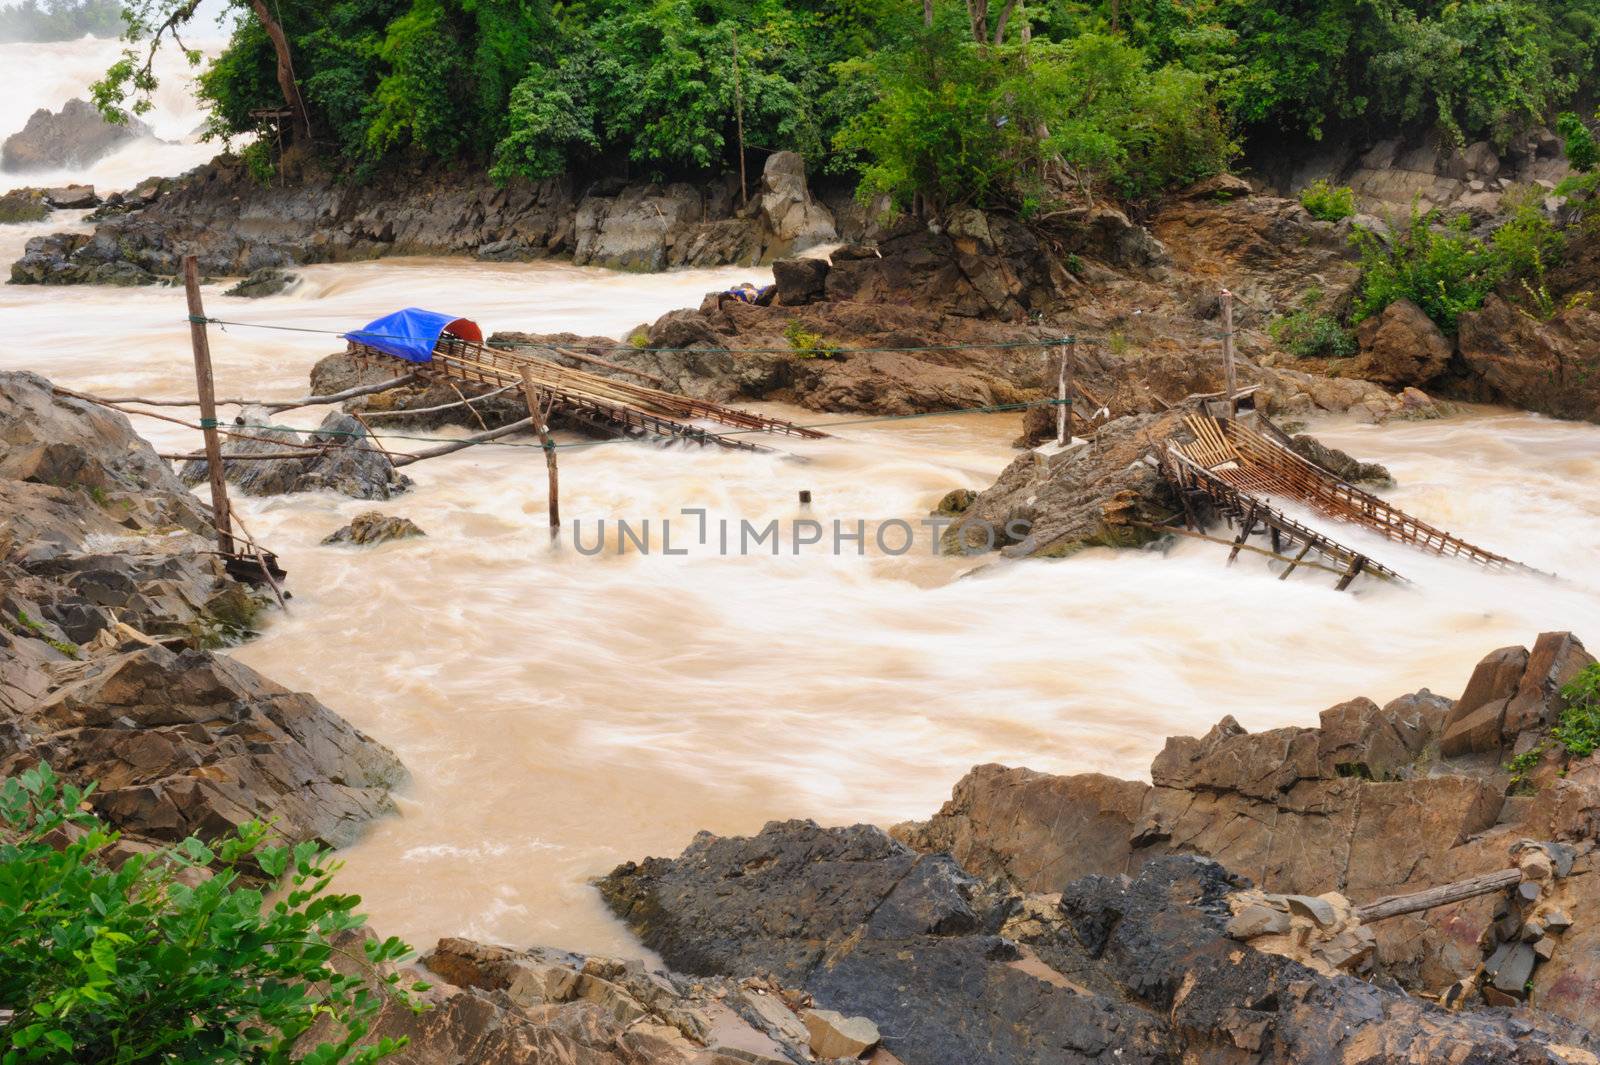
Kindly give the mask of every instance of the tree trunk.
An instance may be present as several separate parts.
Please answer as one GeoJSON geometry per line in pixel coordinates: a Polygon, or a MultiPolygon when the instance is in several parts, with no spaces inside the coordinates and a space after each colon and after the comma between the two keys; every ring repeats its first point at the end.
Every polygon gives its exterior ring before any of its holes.
{"type": "Polygon", "coordinates": [[[1019,7],[1019,0],[1008,0],[998,18],[993,40],[996,46],[1003,44],[1009,21],[1015,8],[1019,7]]]}
{"type": "Polygon", "coordinates": [[[967,5],[971,30],[975,42],[981,45],[987,44],[989,39],[988,24],[988,0],[967,0],[967,5]]]}
{"type": "Polygon", "coordinates": [[[276,54],[276,72],[278,83],[286,104],[293,116],[295,135],[302,137],[308,142],[312,139],[309,117],[297,85],[288,42],[281,26],[273,16],[264,0],[251,0],[251,7],[271,40],[276,54]]]}
{"type": "Polygon", "coordinates": [[[933,22],[933,0],[923,0],[923,23],[925,29],[931,29],[933,22]]]}

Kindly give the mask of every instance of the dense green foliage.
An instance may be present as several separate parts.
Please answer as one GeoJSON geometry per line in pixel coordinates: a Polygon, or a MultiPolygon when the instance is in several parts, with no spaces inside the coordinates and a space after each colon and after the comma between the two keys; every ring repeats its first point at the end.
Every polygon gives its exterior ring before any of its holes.
{"type": "Polygon", "coordinates": [[[1557,117],[1556,129],[1564,139],[1564,154],[1573,168],[1581,173],[1590,173],[1600,161],[1600,146],[1593,133],[1575,112],[1564,112],[1557,117]]]}
{"type": "Polygon", "coordinates": [[[1323,221],[1334,222],[1353,216],[1356,212],[1356,199],[1354,191],[1349,186],[1333,186],[1325,179],[1319,179],[1301,191],[1300,198],[1302,204],[1313,217],[1323,221]]]}
{"type": "Polygon", "coordinates": [[[1509,216],[1486,241],[1471,232],[1471,220],[1466,214],[1444,221],[1438,212],[1416,210],[1387,237],[1361,228],[1351,236],[1361,255],[1364,271],[1352,318],[1359,321],[1404,298],[1416,303],[1443,331],[1454,333],[1461,313],[1480,308],[1491,291],[1509,284],[1527,296],[1537,315],[1548,294],[1544,287],[1545,271],[1562,255],[1564,239],[1531,196],[1511,204],[1509,216]]]}
{"type": "Polygon", "coordinates": [[[1303,358],[1324,357],[1347,357],[1355,354],[1357,347],[1355,339],[1333,315],[1316,314],[1309,310],[1301,310],[1275,319],[1269,326],[1269,331],[1274,340],[1295,356],[1303,358]]]}
{"type": "MultiPolygon", "coordinates": [[[[816,170],[859,170],[866,190],[924,206],[1002,202],[1037,209],[1067,189],[1139,199],[1212,172],[1232,158],[1239,134],[1363,137],[1431,125],[1454,143],[1484,138],[1500,142],[1583,97],[1600,61],[1600,0],[1058,0],[1020,5],[974,0],[935,0],[929,26],[913,0],[273,0],[305,106],[305,128],[324,154],[369,167],[397,152],[489,165],[498,179],[543,178],[570,171],[668,177],[737,167],[741,122],[747,164],[777,149],[797,149],[816,170]]],[[[260,111],[286,105],[273,42],[245,0],[230,0],[243,15],[230,46],[201,79],[217,135],[254,133],[260,111]]],[[[123,0],[135,43],[158,46],[191,16],[183,0],[123,0]]],[[[154,88],[148,67],[132,52],[95,91],[103,107],[138,106],[154,88]]],[[[1568,131],[1573,152],[1584,153],[1583,133],[1568,131]]]]}
{"type": "Polygon", "coordinates": [[[19,3],[0,7],[0,42],[44,42],[74,40],[84,36],[111,37],[122,32],[121,4],[115,0],[23,0],[19,3]]]}
{"type": "Polygon", "coordinates": [[[267,846],[268,827],[252,822],[209,846],[192,837],[162,852],[133,854],[117,865],[109,855],[117,835],[80,808],[84,794],[41,765],[0,786],[0,1003],[15,1013],[0,1029],[0,1062],[54,1065],[137,1065],[161,1063],[368,1065],[400,1048],[394,1039],[360,1045],[386,995],[406,999],[397,978],[343,974],[341,967],[368,973],[409,953],[402,942],[367,938],[348,965],[335,966],[336,940],[360,928],[359,897],[328,892],[335,865],[313,843],[287,848],[267,846]],[[240,878],[247,869],[284,881],[275,902],[240,878]]]}

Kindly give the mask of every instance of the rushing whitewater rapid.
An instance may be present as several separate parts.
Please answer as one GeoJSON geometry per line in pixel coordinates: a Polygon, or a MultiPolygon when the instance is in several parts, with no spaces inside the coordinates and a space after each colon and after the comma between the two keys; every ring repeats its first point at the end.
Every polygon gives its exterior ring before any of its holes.
{"type": "MultiPolygon", "coordinates": [[[[627,859],[679,851],[698,830],[747,833],[771,818],[890,822],[931,813],[967,767],[985,761],[1140,777],[1168,734],[1201,732],[1229,712],[1249,729],[1313,723],[1319,709],[1363,693],[1382,701],[1426,685],[1452,696],[1483,652],[1559,628],[1600,640],[1600,427],[1477,408],[1441,422],[1314,425],[1322,440],[1391,467],[1400,484],[1387,496],[1412,513],[1562,577],[1498,576],[1348,533],[1415,583],[1403,588],[1362,580],[1343,595],[1314,570],[1284,582],[1249,557],[1228,569],[1219,548],[1185,541],[1160,552],[1090,552],[1065,562],[998,563],[876,551],[723,557],[712,547],[593,556],[547,546],[543,461],[529,446],[483,447],[411,467],[415,490],[379,507],[418,521],[428,537],[364,549],[319,546],[321,538],[372,504],[326,494],[235,500],[252,532],[282,554],[294,600],[235,655],[286,686],[309,691],[398,753],[412,772],[398,816],[377,824],[349,854],[341,885],[364,896],[376,927],[426,945],[442,934],[628,954],[641,950],[603,911],[586,880],[627,859]]],[[[841,426],[828,441],[777,441],[786,457],[616,443],[561,451],[562,513],[567,520],[678,518],[683,507],[756,523],[798,517],[797,490],[813,492],[812,518],[918,521],[953,487],[983,488],[1010,459],[1019,419],[998,414],[841,426]]],[[[264,301],[235,300],[208,286],[207,311],[225,319],[343,329],[414,303],[473,317],[487,328],[614,335],[761,270],[722,270],[643,276],[556,265],[487,265],[457,259],[310,267],[299,290],[264,301]]],[[[191,395],[194,385],[181,292],[169,288],[5,288],[0,291],[0,369],[33,369],[69,386],[108,394],[191,395]]],[[[339,345],[332,337],[231,327],[211,334],[220,395],[303,395],[311,363],[339,345]]],[[[18,52],[13,69],[34,99],[7,102],[10,119],[71,92],[43,58],[18,52]]],[[[137,426],[165,452],[196,447],[194,433],[142,417],[137,426]]],[[[0,227],[0,256],[11,262],[28,236],[64,227],[61,217],[45,225],[0,227]]],[[[145,176],[167,163],[135,146],[103,171],[145,176]]],[[[59,47],[83,70],[95,42],[59,47]]],[[[173,126],[199,124],[191,104],[173,126]]]]}

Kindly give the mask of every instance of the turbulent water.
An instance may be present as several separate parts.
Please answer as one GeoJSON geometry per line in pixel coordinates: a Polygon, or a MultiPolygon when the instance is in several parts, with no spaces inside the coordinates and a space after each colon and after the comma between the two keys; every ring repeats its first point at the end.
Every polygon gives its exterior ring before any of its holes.
{"type": "MultiPolygon", "coordinates": [[[[1389,465],[1401,483],[1389,499],[1470,539],[1561,575],[1560,580],[1492,575],[1376,541],[1371,553],[1414,580],[1404,588],[1363,580],[1345,595],[1314,570],[1282,583],[1256,560],[1225,568],[1220,548],[1185,541],[1165,552],[1091,552],[1062,563],[997,564],[913,555],[803,553],[722,558],[713,540],[682,555],[549,550],[543,462],[530,447],[480,448],[412,467],[416,490],[381,507],[417,520],[428,538],[363,549],[320,547],[320,538],[371,505],[325,494],[237,502],[252,531],[283,555],[295,600],[236,656],[289,686],[310,691],[399,754],[413,773],[397,816],[380,824],[348,854],[343,886],[364,895],[377,927],[426,943],[443,934],[625,953],[640,950],[602,911],[586,880],[625,859],[678,851],[699,830],[746,833],[779,816],[886,823],[931,812],[970,765],[992,760],[1050,770],[1142,775],[1167,734],[1201,732],[1227,712],[1251,729],[1313,722],[1318,709],[1362,693],[1382,700],[1425,685],[1453,695],[1484,651],[1563,627],[1600,637],[1595,560],[1600,543],[1600,428],[1481,408],[1446,421],[1369,426],[1331,421],[1314,427],[1325,441],[1389,465]]],[[[795,494],[809,488],[816,520],[918,520],[952,487],[984,487],[1012,456],[1015,416],[976,416],[840,426],[829,441],[780,441],[781,457],[613,443],[561,452],[562,516],[583,521],[677,517],[684,506],[755,523],[800,517],[795,494]]],[[[254,303],[205,292],[209,313],[233,320],[344,329],[413,302],[474,317],[487,328],[615,334],[759,270],[704,271],[643,277],[561,266],[411,260],[308,269],[296,293],[254,303]]],[[[193,379],[181,293],[171,289],[38,288],[0,288],[0,363],[105,394],[191,395],[193,379]]],[[[311,363],[339,343],[330,337],[232,327],[211,336],[221,395],[301,395],[311,363]]],[[[194,433],[143,418],[139,426],[164,452],[195,447],[194,433]]],[[[9,262],[26,238],[56,226],[0,227],[0,255],[9,262]]],[[[156,162],[124,161],[141,178],[156,162]]]]}

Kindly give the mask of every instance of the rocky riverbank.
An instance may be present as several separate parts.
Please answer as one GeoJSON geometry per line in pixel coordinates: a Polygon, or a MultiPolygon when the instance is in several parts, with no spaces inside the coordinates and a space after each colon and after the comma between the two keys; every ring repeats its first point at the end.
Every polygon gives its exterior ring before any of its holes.
{"type": "Polygon", "coordinates": [[[865,229],[864,214],[846,197],[832,197],[832,208],[810,194],[801,157],[787,152],[772,155],[744,203],[734,178],[663,186],[610,180],[582,183],[570,178],[499,186],[481,172],[434,164],[395,167],[364,184],[292,156],[283,161],[281,180],[263,185],[235,158],[226,155],[180,178],[148,202],[127,201],[100,221],[92,234],[72,233],[36,238],[10,272],[13,284],[148,284],[177,274],[183,255],[194,254],[208,275],[239,276],[310,263],[362,260],[388,255],[465,254],[488,262],[570,257],[574,263],[632,270],[764,262],[865,229]]]}
{"type": "Polygon", "coordinates": [[[888,1050],[907,1063],[986,1062],[1384,1063],[1597,1061],[1593,991],[1600,969],[1594,877],[1600,758],[1559,755],[1548,736],[1565,707],[1559,688],[1594,661],[1572,635],[1556,632],[1486,657],[1456,701],[1422,690],[1382,706],[1361,698],[1323,711],[1320,726],[1249,734],[1228,717],[1203,738],[1173,738],[1152,766],[1153,784],[1094,775],[1059,777],[990,765],[975,768],[928,823],[827,830],[809,822],[772,823],[754,838],[699,837],[679,858],[624,864],[600,882],[606,900],[671,966],[693,974],[774,978],[809,991],[822,1006],[872,1017],[888,1050]],[[1360,904],[1511,868],[1513,887],[1387,919],[1360,919],[1360,904]],[[1536,768],[1515,788],[1500,763],[1518,751],[1538,751],[1536,768]]]}
{"type": "Polygon", "coordinates": [[[99,815],[123,831],[126,846],[218,834],[246,820],[272,818],[284,838],[346,845],[366,822],[393,809],[388,793],[405,775],[394,755],[308,695],[290,692],[213,648],[247,637],[263,602],[257,593],[228,576],[210,549],[210,514],[120,414],[55,393],[47,380],[29,373],[2,373],[0,377],[0,688],[0,776],[45,759],[66,778],[99,785],[92,801],[99,815]]]}

